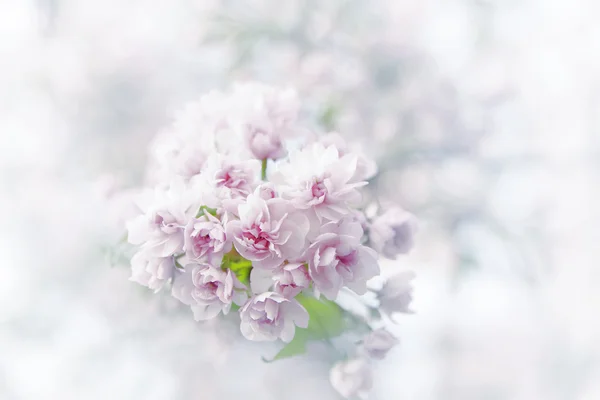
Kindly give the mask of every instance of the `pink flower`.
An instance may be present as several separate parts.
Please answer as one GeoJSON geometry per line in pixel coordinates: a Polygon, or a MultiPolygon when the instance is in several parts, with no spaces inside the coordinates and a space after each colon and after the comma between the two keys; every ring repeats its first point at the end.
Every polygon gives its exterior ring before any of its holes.
{"type": "Polygon", "coordinates": [[[260,197],[265,200],[269,200],[274,198],[277,197],[274,186],[273,184],[269,182],[265,182],[257,187],[256,192],[256,194],[260,197]]]}
{"type": "Polygon", "coordinates": [[[182,251],[184,242],[184,228],[197,212],[199,206],[194,192],[180,179],[175,179],[167,190],[158,188],[153,192],[144,192],[136,204],[143,213],[127,222],[128,241],[133,244],[140,245],[155,257],[167,257],[182,251]]]}
{"type": "Polygon", "coordinates": [[[361,358],[356,358],[337,363],[330,371],[330,381],[335,390],[346,399],[357,397],[361,399],[366,399],[373,384],[373,375],[372,368],[368,360],[361,358]]]}
{"type": "Polygon", "coordinates": [[[380,360],[384,358],[392,347],[398,344],[398,339],[385,329],[381,328],[371,332],[364,338],[362,345],[363,349],[370,358],[380,360]]]}
{"type": "Polygon", "coordinates": [[[364,186],[367,182],[352,182],[351,179],[356,171],[356,157],[350,154],[340,157],[335,146],[330,146],[326,148],[320,143],[315,143],[299,151],[292,152],[289,157],[289,161],[279,163],[276,170],[272,175],[272,180],[283,197],[290,200],[299,209],[311,209],[319,220],[338,220],[350,212],[349,206],[359,201],[361,197],[358,188],[364,186]]]}
{"type": "Polygon", "coordinates": [[[414,237],[417,230],[417,222],[415,217],[406,211],[398,207],[393,207],[384,212],[383,214],[375,218],[369,229],[370,246],[386,257],[394,259],[400,254],[408,253],[414,245],[414,237]]]}
{"type": "Polygon", "coordinates": [[[303,290],[309,287],[311,282],[307,269],[303,263],[291,263],[283,266],[275,272],[273,278],[275,282],[273,290],[276,292],[281,294],[287,298],[293,298],[303,290]]]}
{"type": "Polygon", "coordinates": [[[377,254],[371,249],[359,244],[362,236],[362,229],[358,223],[349,219],[338,222],[331,222],[323,226],[322,232],[309,247],[306,257],[308,261],[310,276],[313,280],[317,290],[331,300],[335,300],[340,289],[345,285],[359,294],[364,294],[366,290],[366,282],[380,272],[377,261],[377,254]]]}
{"type": "Polygon", "coordinates": [[[160,290],[173,276],[175,265],[174,259],[172,256],[168,257],[155,257],[144,251],[139,251],[131,259],[132,274],[130,280],[140,284],[156,291],[160,290]]]}
{"type": "Polygon", "coordinates": [[[254,157],[260,160],[269,159],[277,159],[283,157],[286,153],[284,146],[283,148],[282,140],[276,126],[266,119],[245,123],[243,127],[244,131],[244,137],[246,138],[248,146],[254,157]]]}
{"type": "Polygon", "coordinates": [[[380,303],[381,310],[391,314],[396,312],[403,313],[412,313],[409,307],[412,301],[413,286],[412,286],[411,282],[415,277],[415,273],[412,271],[404,271],[393,276],[385,282],[381,290],[377,292],[377,297],[380,303]]]}
{"type": "Polygon", "coordinates": [[[273,292],[266,292],[253,297],[240,309],[241,323],[241,331],[244,337],[250,340],[259,341],[273,341],[280,338],[285,342],[290,342],[293,338],[295,334],[295,326],[305,328],[308,326],[309,316],[308,312],[295,300],[286,298],[280,294],[273,292]]]}
{"type": "Polygon", "coordinates": [[[227,238],[224,225],[219,219],[207,212],[201,216],[190,221],[186,227],[184,232],[185,240],[184,249],[190,260],[197,260],[208,261],[215,265],[219,265],[224,254],[230,251],[232,246],[231,243],[227,238]]]}
{"type": "Polygon", "coordinates": [[[253,192],[258,182],[260,175],[260,162],[257,160],[252,160],[238,161],[234,156],[225,156],[216,154],[209,157],[202,175],[202,182],[200,185],[203,191],[214,191],[214,195],[220,200],[228,199],[245,198],[249,193],[253,192]]]}
{"type": "Polygon", "coordinates": [[[238,207],[239,220],[230,221],[227,226],[227,232],[230,236],[237,251],[245,258],[252,261],[254,268],[272,269],[280,265],[286,260],[294,260],[301,256],[305,249],[306,241],[306,235],[309,229],[309,222],[303,214],[296,212],[287,201],[279,198],[264,200],[257,194],[252,194],[247,197],[246,202],[238,207]]]}
{"type": "Polygon", "coordinates": [[[228,313],[233,303],[241,306],[247,300],[246,288],[230,270],[224,271],[209,264],[202,263],[200,264],[189,264],[185,266],[185,271],[176,277],[173,284],[172,295],[186,305],[190,305],[195,317],[197,321],[209,319],[216,317],[221,311],[224,315],[228,313]]]}

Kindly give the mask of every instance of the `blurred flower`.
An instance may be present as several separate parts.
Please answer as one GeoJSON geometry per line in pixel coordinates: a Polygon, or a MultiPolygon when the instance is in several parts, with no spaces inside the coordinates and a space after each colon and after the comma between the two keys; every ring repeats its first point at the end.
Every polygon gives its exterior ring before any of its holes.
{"type": "Polygon", "coordinates": [[[362,348],[370,358],[379,360],[383,359],[391,348],[398,344],[398,339],[388,331],[382,328],[371,332],[363,339],[362,348]]]}
{"type": "Polygon", "coordinates": [[[362,146],[355,144],[351,147],[338,132],[330,132],[320,137],[318,141],[326,147],[333,145],[338,149],[339,155],[341,157],[347,154],[354,154],[357,159],[356,171],[354,175],[353,180],[358,182],[372,178],[376,174],[378,170],[376,162],[365,155],[362,150],[362,146]]]}
{"type": "Polygon", "coordinates": [[[193,191],[189,189],[181,179],[174,179],[167,190],[158,187],[153,191],[145,191],[137,200],[137,205],[143,213],[127,222],[128,240],[130,244],[142,245],[143,249],[157,257],[167,257],[183,250],[184,241],[184,228],[197,211],[199,206],[193,191]]]}
{"type": "Polygon", "coordinates": [[[309,314],[296,300],[291,299],[287,299],[280,294],[273,292],[266,292],[252,297],[240,310],[241,322],[241,331],[243,336],[250,340],[259,341],[273,341],[280,338],[285,342],[289,342],[293,339],[295,332],[295,326],[305,328],[308,326],[309,314]]]}
{"type": "Polygon", "coordinates": [[[161,289],[165,283],[173,277],[173,271],[175,267],[175,262],[173,256],[165,257],[156,257],[143,250],[139,250],[132,258],[131,263],[132,272],[130,280],[157,291],[161,289]]]}
{"type": "Polygon", "coordinates": [[[382,289],[377,293],[377,297],[380,303],[380,309],[383,311],[391,314],[396,312],[403,313],[413,313],[409,308],[412,301],[412,297],[413,287],[411,282],[415,277],[415,273],[412,271],[404,271],[389,278],[383,285],[382,289]]]}
{"type": "Polygon", "coordinates": [[[347,399],[355,396],[361,399],[366,399],[373,384],[373,379],[372,368],[368,360],[362,357],[339,362],[330,370],[330,381],[335,390],[345,398],[347,399]]]}
{"type": "Polygon", "coordinates": [[[413,246],[417,225],[416,219],[413,215],[398,207],[393,207],[384,212],[383,214],[375,218],[369,229],[370,246],[386,257],[394,259],[400,254],[408,253],[413,246]]]}
{"type": "Polygon", "coordinates": [[[189,264],[185,266],[185,271],[177,276],[174,281],[172,291],[173,296],[185,304],[190,305],[196,320],[204,320],[213,318],[221,312],[224,314],[228,313],[233,303],[241,306],[247,298],[246,292],[246,288],[230,270],[224,271],[221,269],[208,264],[189,264]]]}

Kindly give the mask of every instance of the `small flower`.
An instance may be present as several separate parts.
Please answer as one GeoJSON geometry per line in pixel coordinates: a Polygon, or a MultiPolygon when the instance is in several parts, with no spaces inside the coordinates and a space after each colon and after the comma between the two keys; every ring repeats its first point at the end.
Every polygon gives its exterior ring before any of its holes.
{"type": "Polygon", "coordinates": [[[299,151],[292,152],[289,157],[289,161],[279,163],[276,171],[272,174],[272,178],[283,198],[289,199],[298,208],[312,210],[319,221],[324,220],[337,220],[351,212],[348,206],[359,201],[361,197],[357,189],[367,182],[350,182],[356,171],[356,157],[350,154],[340,157],[335,146],[330,146],[326,148],[320,143],[315,143],[299,151]]]}
{"type": "Polygon", "coordinates": [[[286,153],[284,146],[283,148],[282,140],[276,127],[267,119],[263,119],[245,123],[242,129],[244,130],[243,134],[247,141],[248,147],[254,157],[260,160],[269,159],[277,159],[283,157],[286,153]]]}
{"type": "Polygon", "coordinates": [[[393,276],[385,282],[381,290],[377,293],[377,297],[380,303],[380,309],[383,311],[391,314],[396,312],[403,313],[413,313],[409,308],[412,301],[413,285],[412,287],[411,281],[416,277],[413,271],[404,271],[393,276]]]}
{"type": "Polygon", "coordinates": [[[189,264],[185,266],[185,271],[176,277],[173,284],[172,295],[186,305],[190,305],[195,317],[197,321],[210,319],[216,317],[221,311],[224,315],[228,313],[233,303],[241,306],[247,298],[246,288],[230,270],[224,271],[209,264],[202,263],[200,264],[189,264]]]}
{"type": "Polygon", "coordinates": [[[345,219],[338,222],[331,222],[323,226],[322,232],[311,245],[307,251],[307,256],[310,276],[314,282],[317,290],[331,300],[335,300],[340,289],[345,285],[359,294],[364,294],[366,290],[366,281],[379,274],[379,267],[377,261],[377,254],[371,249],[359,243],[362,236],[362,229],[358,223],[350,219],[345,219]]]}
{"type": "Polygon", "coordinates": [[[398,207],[394,207],[389,209],[381,215],[375,218],[371,225],[369,230],[370,246],[386,257],[394,259],[400,254],[406,253],[410,251],[414,242],[414,238],[417,228],[417,222],[413,215],[398,207]]]}
{"type": "Polygon", "coordinates": [[[381,328],[371,332],[365,337],[362,344],[362,348],[370,358],[379,360],[383,359],[391,348],[398,344],[398,339],[385,329],[381,328]]]}
{"type": "Polygon", "coordinates": [[[156,291],[160,290],[173,276],[175,265],[174,257],[156,257],[152,256],[146,251],[139,251],[132,257],[131,262],[132,273],[130,280],[140,284],[156,291]]]}
{"type": "Polygon", "coordinates": [[[357,358],[337,363],[330,371],[330,381],[335,390],[346,399],[351,398],[355,396],[361,399],[366,399],[373,384],[373,375],[372,368],[368,360],[361,358],[357,358]]]}
{"type": "Polygon", "coordinates": [[[261,198],[265,200],[269,200],[274,198],[278,196],[277,195],[273,184],[269,182],[266,182],[260,185],[259,185],[255,191],[257,195],[261,198]]]}
{"type": "Polygon", "coordinates": [[[303,214],[296,212],[287,201],[277,198],[265,200],[257,194],[252,194],[247,197],[246,202],[238,207],[239,220],[230,221],[227,226],[227,232],[231,237],[236,250],[245,258],[253,262],[253,266],[257,268],[272,269],[282,264],[285,259],[294,260],[301,256],[305,249],[307,235],[309,228],[309,221],[303,214]]]}
{"type": "Polygon", "coordinates": [[[230,251],[232,246],[226,235],[225,229],[226,219],[223,224],[219,219],[207,212],[201,216],[190,221],[187,225],[184,232],[185,242],[184,249],[190,259],[208,261],[215,265],[219,265],[224,254],[230,251]]]}
{"type": "Polygon", "coordinates": [[[303,290],[309,287],[311,282],[307,269],[303,263],[291,263],[283,266],[275,272],[273,278],[275,282],[273,290],[276,292],[281,294],[287,298],[293,298],[303,290]]]}
{"type": "Polygon", "coordinates": [[[291,341],[295,334],[295,326],[305,328],[308,326],[309,316],[308,312],[295,300],[286,298],[280,294],[273,292],[266,292],[253,297],[240,309],[241,323],[241,331],[244,337],[250,340],[259,341],[273,341],[280,338],[286,343],[291,341]]]}
{"type": "Polygon", "coordinates": [[[158,188],[153,192],[144,192],[136,204],[143,213],[127,222],[128,238],[129,243],[139,244],[155,257],[167,257],[182,251],[184,242],[184,228],[199,208],[194,194],[181,179],[175,179],[167,190],[158,188]]]}

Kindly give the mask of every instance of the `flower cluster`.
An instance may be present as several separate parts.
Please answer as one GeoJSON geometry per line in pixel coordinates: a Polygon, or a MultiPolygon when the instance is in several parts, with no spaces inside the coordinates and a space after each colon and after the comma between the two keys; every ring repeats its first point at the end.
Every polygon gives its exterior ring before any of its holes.
{"type": "MultiPolygon", "coordinates": [[[[149,179],[153,187],[144,191],[137,202],[140,214],[127,223],[128,241],[137,247],[132,260],[132,280],[157,291],[168,287],[174,297],[191,308],[196,320],[205,320],[236,310],[240,315],[242,336],[255,341],[292,341],[297,327],[309,329],[312,316],[303,299],[312,298],[333,303],[341,290],[348,289],[359,295],[367,293],[367,281],[379,274],[378,255],[393,258],[409,250],[416,226],[411,215],[399,208],[391,208],[369,219],[361,210],[363,189],[377,170],[375,163],[346,143],[338,133],[316,134],[300,123],[300,103],[293,90],[282,90],[254,83],[239,84],[228,93],[212,92],[184,109],[171,128],[161,133],[152,147],[149,179]]],[[[398,292],[381,290],[381,304],[390,309],[404,308],[409,291],[405,289],[397,305],[398,292]]]]}

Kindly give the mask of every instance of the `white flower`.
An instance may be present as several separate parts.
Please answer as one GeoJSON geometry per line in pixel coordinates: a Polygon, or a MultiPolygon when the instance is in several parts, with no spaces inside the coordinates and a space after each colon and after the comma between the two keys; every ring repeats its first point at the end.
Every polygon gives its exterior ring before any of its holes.
{"type": "Polygon", "coordinates": [[[273,278],[275,282],[273,290],[278,293],[279,293],[288,298],[293,298],[303,290],[309,287],[311,282],[306,266],[301,263],[292,263],[281,266],[274,274],[273,278]]]}
{"type": "Polygon", "coordinates": [[[413,288],[411,282],[415,277],[414,271],[404,271],[393,276],[386,281],[380,291],[378,292],[377,297],[380,303],[380,309],[385,312],[390,313],[398,312],[403,313],[413,313],[409,308],[412,301],[412,296],[413,288]]]}
{"type": "Polygon", "coordinates": [[[131,262],[132,273],[130,279],[131,280],[156,291],[160,290],[173,276],[175,266],[175,262],[173,256],[165,257],[155,257],[144,251],[139,251],[132,257],[131,262]]]}
{"type": "Polygon", "coordinates": [[[171,127],[159,133],[151,146],[150,163],[152,179],[155,183],[170,179],[175,176],[179,176],[188,179],[200,173],[210,154],[215,153],[216,133],[223,125],[227,114],[227,98],[217,92],[212,92],[201,97],[199,101],[191,102],[177,114],[171,127]]]}
{"type": "Polygon", "coordinates": [[[302,213],[296,212],[288,202],[279,198],[264,200],[257,194],[252,194],[247,197],[246,202],[238,207],[239,220],[230,221],[227,226],[227,232],[230,236],[237,251],[245,258],[252,261],[254,268],[272,269],[280,265],[286,260],[295,260],[304,253],[306,245],[306,238],[309,228],[309,223],[306,217],[302,213]]]}
{"type": "Polygon", "coordinates": [[[375,161],[367,157],[362,151],[361,147],[356,145],[352,146],[348,144],[340,134],[336,132],[331,132],[320,137],[318,141],[326,147],[332,145],[334,145],[338,150],[340,157],[350,153],[354,154],[357,158],[357,162],[356,171],[353,180],[358,182],[372,178],[378,171],[377,165],[375,161]]]}
{"type": "Polygon", "coordinates": [[[290,153],[289,161],[277,163],[277,169],[271,177],[282,197],[290,199],[297,208],[313,210],[319,220],[337,220],[350,212],[349,206],[359,201],[361,196],[357,189],[367,183],[350,181],[356,172],[357,157],[351,154],[340,157],[335,146],[330,146],[326,148],[320,143],[314,143],[301,150],[290,153]]]}
{"type": "Polygon", "coordinates": [[[385,329],[381,328],[371,332],[365,337],[362,344],[362,348],[370,358],[379,360],[383,359],[391,348],[398,344],[398,339],[385,329]]]}
{"type": "Polygon", "coordinates": [[[375,218],[370,226],[369,231],[370,246],[386,257],[394,259],[400,254],[408,253],[413,246],[414,240],[414,236],[417,230],[417,224],[416,219],[413,215],[398,207],[393,207],[384,212],[383,214],[375,218]]]}
{"type": "Polygon", "coordinates": [[[366,281],[379,274],[379,267],[377,261],[377,254],[371,249],[359,243],[362,236],[362,229],[358,223],[350,219],[345,219],[338,222],[331,222],[323,226],[322,232],[309,247],[306,257],[308,261],[310,276],[314,282],[316,289],[330,300],[335,300],[340,289],[345,285],[359,294],[364,294],[366,290],[366,281]]]}
{"type": "Polygon", "coordinates": [[[197,211],[199,207],[196,194],[180,179],[175,179],[166,191],[157,187],[154,192],[144,192],[136,202],[142,214],[132,219],[127,222],[128,241],[133,244],[140,245],[154,256],[159,257],[168,257],[183,250],[184,238],[184,228],[197,211]]]}
{"type": "Polygon", "coordinates": [[[253,297],[240,309],[241,323],[241,331],[244,337],[250,340],[259,341],[273,341],[280,338],[285,342],[290,342],[293,338],[295,334],[295,326],[305,328],[308,326],[309,316],[308,312],[295,300],[286,298],[280,294],[273,292],[266,292],[253,297]]]}
{"type": "Polygon", "coordinates": [[[231,250],[231,241],[227,239],[224,225],[226,224],[226,216],[223,223],[216,217],[207,212],[201,216],[189,221],[184,232],[185,241],[184,248],[189,259],[208,261],[215,265],[220,265],[223,255],[231,250]]]}
{"type": "Polygon", "coordinates": [[[244,285],[240,283],[236,276],[230,270],[224,271],[209,264],[201,263],[203,264],[189,264],[185,266],[185,271],[176,277],[173,284],[172,295],[186,305],[190,305],[195,317],[197,321],[213,318],[221,312],[224,314],[228,313],[233,303],[241,306],[247,298],[246,289],[244,285]]]}
{"type": "Polygon", "coordinates": [[[337,363],[330,371],[330,381],[335,390],[346,399],[356,396],[362,399],[366,399],[373,384],[373,375],[372,368],[368,360],[361,358],[356,358],[337,363]]]}
{"type": "MultiPolygon", "coordinates": [[[[258,83],[239,83],[234,86],[233,96],[235,96],[240,108],[242,115],[249,116],[262,115],[269,119],[274,126],[280,130],[293,129],[293,124],[297,119],[300,107],[299,100],[296,91],[290,88],[282,89],[258,83]]],[[[284,137],[289,137],[290,132],[284,132],[284,137]]]]}

